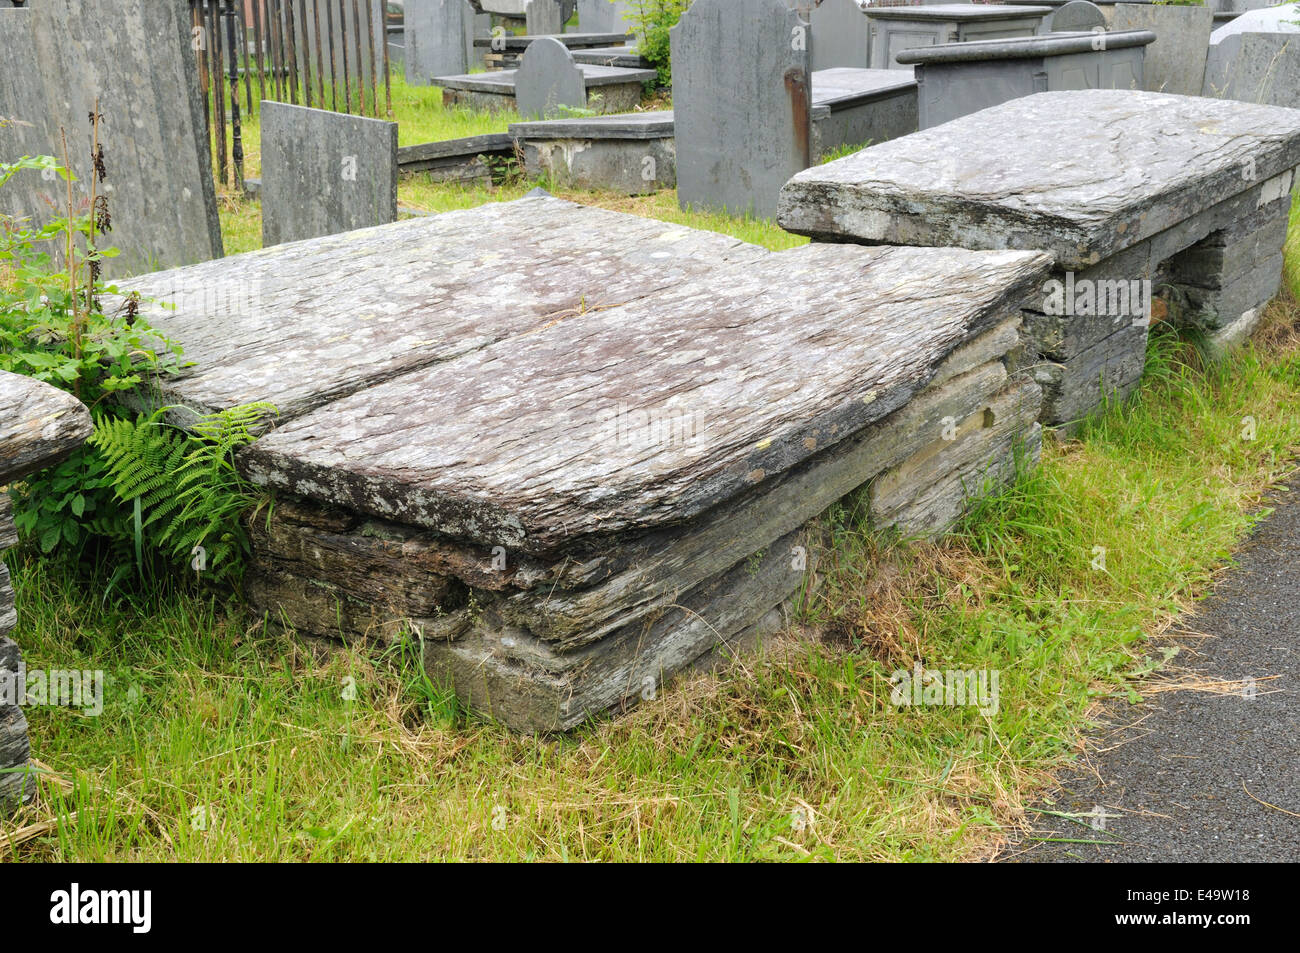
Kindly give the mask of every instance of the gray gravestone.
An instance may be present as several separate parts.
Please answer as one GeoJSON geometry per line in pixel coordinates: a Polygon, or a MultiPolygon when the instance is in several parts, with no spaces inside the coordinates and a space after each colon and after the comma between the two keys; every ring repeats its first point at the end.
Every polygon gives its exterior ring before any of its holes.
{"type": "Polygon", "coordinates": [[[1144,67],[1146,90],[1199,97],[1202,91],[1210,35],[1213,28],[1213,12],[1209,6],[1179,6],[1159,4],[1120,3],[1115,5],[1109,28],[1115,31],[1150,30],[1156,33],[1157,40],[1146,48],[1144,67]]]}
{"type": "Polygon", "coordinates": [[[1093,31],[1097,29],[1105,30],[1105,17],[1100,8],[1089,0],[1070,0],[1056,10],[1051,19],[1051,28],[1053,32],[1072,32],[1093,31]]]}
{"type": "Polygon", "coordinates": [[[473,41],[476,15],[468,0],[406,0],[404,25],[405,45],[404,60],[406,81],[413,85],[427,85],[432,77],[466,73],[474,59],[473,41]]]}
{"type": "Polygon", "coordinates": [[[530,0],[525,13],[527,34],[533,36],[542,36],[562,34],[566,18],[559,0],[530,0]]]}
{"type": "Polygon", "coordinates": [[[1203,95],[1219,98],[1300,109],[1300,33],[1240,33],[1230,35],[1212,47],[1207,65],[1203,95]]]}
{"type": "Polygon", "coordinates": [[[632,32],[634,26],[626,19],[626,15],[636,9],[636,0],[578,0],[579,29],[585,33],[603,33],[632,32]]]}
{"type": "Polygon", "coordinates": [[[562,42],[551,37],[543,37],[530,44],[515,75],[515,90],[516,106],[520,116],[525,119],[548,118],[563,111],[560,107],[586,108],[586,85],[582,68],[576,64],[571,53],[562,42]]]}
{"type": "Polygon", "coordinates": [[[262,101],[262,182],[263,242],[265,246],[312,238],[395,221],[397,216],[397,123],[268,101],[262,101]]]}
{"type": "Polygon", "coordinates": [[[868,68],[870,40],[870,22],[856,0],[823,0],[810,14],[810,23],[813,39],[813,55],[811,69],[818,70],[843,67],[850,68],[868,68]]]}
{"type": "Polygon", "coordinates": [[[811,85],[809,76],[811,36],[796,12],[790,11],[783,0],[695,0],[671,33],[679,203],[767,218],[773,217],[782,184],[811,163],[811,85]]]}
{"type": "MultiPolygon", "coordinates": [[[[121,250],[119,257],[105,261],[104,274],[111,277],[202,261],[223,255],[203,109],[187,14],[182,7],[160,0],[102,0],[93,18],[70,0],[44,0],[28,8],[0,8],[0,118],[0,159],[11,160],[22,155],[55,155],[62,165],[61,128],[67,132],[69,160],[79,180],[73,187],[76,201],[88,196],[91,132],[87,118],[98,98],[108,177],[105,186],[114,227],[107,241],[121,250]]],[[[63,180],[47,180],[38,171],[23,171],[0,192],[0,212],[46,222],[66,203],[63,180]]]]}

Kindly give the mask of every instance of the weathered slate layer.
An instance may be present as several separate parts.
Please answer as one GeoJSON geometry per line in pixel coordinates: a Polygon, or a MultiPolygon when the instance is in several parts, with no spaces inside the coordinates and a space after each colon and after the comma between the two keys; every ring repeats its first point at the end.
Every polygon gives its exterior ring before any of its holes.
{"type": "MultiPolygon", "coordinates": [[[[86,439],[92,431],[91,415],[79,401],[62,391],[29,378],[0,371],[0,554],[17,543],[12,503],[6,490],[7,486],[40,469],[62,460],[86,439]]],[[[0,561],[0,811],[7,810],[30,795],[32,788],[31,776],[24,770],[30,754],[26,720],[20,705],[6,703],[8,683],[15,677],[22,659],[16,644],[8,637],[18,623],[14,595],[8,566],[0,561]]]]}
{"type": "Polygon", "coordinates": [[[791,231],[822,238],[911,245],[1038,249],[1052,253],[1063,268],[1082,268],[1102,260],[1260,182],[1300,165],[1300,111],[1198,98],[1132,91],[1093,90],[1045,93],[1017,99],[798,174],[783,188],[777,221],[791,231]]]}
{"type": "Polygon", "coordinates": [[[710,275],[619,307],[581,313],[442,365],[434,365],[354,394],[280,427],[243,453],[240,466],[252,481],[462,539],[539,553],[572,546],[584,537],[636,531],[683,521],[798,464],[900,407],[925,385],[939,360],[1016,307],[1042,280],[1049,262],[1044,255],[822,245],[776,254],[741,265],[718,266],[710,275]],[[683,442],[618,438],[619,417],[640,410],[672,427],[685,420],[695,437],[683,442]]]}
{"type": "Polygon", "coordinates": [[[1037,385],[1020,375],[1008,376],[1019,344],[1017,315],[998,322],[936,364],[928,387],[911,402],[863,430],[810,456],[801,466],[738,495],[688,522],[577,546],[543,558],[500,549],[501,566],[487,547],[454,543],[423,531],[307,502],[280,503],[269,528],[257,528],[258,567],[249,585],[253,602],[309,633],[388,639],[410,626],[421,634],[429,667],[453,677],[458,693],[476,707],[522,730],[563,729],[604,710],[629,703],[716,645],[749,638],[773,622],[772,610],[804,580],[807,546],[796,550],[798,530],[834,501],[869,483],[869,518],[877,528],[929,535],[942,531],[960,512],[966,499],[1011,476],[1018,456],[1034,463],[1039,445],[1037,385]]]}
{"type": "Polygon", "coordinates": [[[584,304],[589,308],[620,304],[705,273],[719,262],[752,260],[768,253],[735,239],[539,196],[275,247],[125,281],[118,286],[159,300],[140,309],[155,328],[183,344],[186,359],[196,365],[177,378],[161,381],[161,400],[206,413],[253,401],[273,401],[283,417],[294,416],[353,390],[540,328],[584,304]]]}
{"type": "Polygon", "coordinates": [[[36,470],[56,463],[77,448],[91,433],[92,425],[89,413],[73,396],[23,376],[0,371],[0,486],[16,481],[36,470]]]}

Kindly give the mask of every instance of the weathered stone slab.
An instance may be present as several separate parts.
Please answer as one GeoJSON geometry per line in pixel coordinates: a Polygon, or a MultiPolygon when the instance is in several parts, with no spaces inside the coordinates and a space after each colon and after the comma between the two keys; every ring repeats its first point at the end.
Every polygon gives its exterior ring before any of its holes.
{"type": "Polygon", "coordinates": [[[971,255],[960,250],[863,249],[851,246],[811,246],[735,266],[718,266],[709,275],[621,306],[575,314],[530,333],[359,392],[278,428],[245,452],[240,466],[256,482],[463,539],[540,554],[580,540],[685,520],[795,466],[815,450],[835,443],[895,410],[926,384],[935,362],[1002,316],[1040,282],[1047,260],[1041,255],[971,255]],[[618,438],[620,414],[643,410],[659,430],[696,435],[689,441],[618,438]],[[919,273],[935,291],[920,300],[902,292],[919,273]],[[827,272],[856,278],[832,283],[824,279],[827,272]]]}
{"type": "MultiPolygon", "coordinates": [[[[621,45],[633,37],[627,31],[620,28],[606,32],[565,33],[547,37],[555,40],[574,52],[584,49],[609,47],[621,45]]],[[[503,35],[475,37],[475,45],[499,51],[523,53],[533,42],[544,37],[524,34],[507,34],[503,35]]]]}
{"type": "Polygon", "coordinates": [[[1213,24],[1213,12],[1209,6],[1190,6],[1144,3],[1120,3],[1114,5],[1109,29],[1116,31],[1152,30],[1158,38],[1146,49],[1144,69],[1146,90],[1198,97],[1203,87],[1206,58],[1213,24]]]}
{"type": "Polygon", "coordinates": [[[1096,263],[1300,164],[1300,112],[1276,108],[1143,92],[1096,90],[1040,94],[1020,98],[798,174],[783,189],[778,221],[792,231],[819,237],[919,245],[1043,249],[1052,253],[1062,267],[1078,269],[1096,263]],[[1019,135],[1023,129],[1035,129],[1033,137],[1019,135]]]}
{"type": "Polygon", "coordinates": [[[907,49],[976,40],[1032,36],[1038,32],[1044,18],[1053,12],[1052,7],[996,4],[949,3],[919,6],[871,6],[865,11],[871,22],[871,63],[874,68],[889,69],[898,67],[897,54],[907,49]]]}
{"type": "Polygon", "coordinates": [[[582,64],[634,69],[651,69],[651,63],[641,55],[633,45],[623,47],[595,47],[588,49],[574,49],[573,54],[575,62],[582,64]]]}
{"type": "Polygon", "coordinates": [[[812,164],[809,34],[799,17],[780,0],[695,0],[672,31],[674,113],[677,125],[677,171],[679,200],[683,207],[692,206],[768,218],[774,215],[781,185],[796,172],[812,164]]]}
{"type": "Polygon", "coordinates": [[[87,439],[93,429],[90,415],[84,405],[70,394],[30,378],[0,371],[0,486],[16,482],[31,473],[58,462],[71,453],[87,439]]]}
{"type": "Polygon", "coordinates": [[[264,100],[261,107],[263,245],[268,246],[325,236],[395,221],[397,217],[397,123],[264,100]]]}
{"type": "Polygon", "coordinates": [[[550,37],[540,37],[528,47],[515,78],[516,108],[523,119],[551,118],[563,112],[564,107],[585,109],[587,102],[587,90],[583,71],[563,44],[550,37]]]}
{"type": "Polygon", "coordinates": [[[824,0],[810,11],[809,20],[812,38],[812,56],[811,69],[816,71],[840,67],[865,69],[870,66],[870,22],[857,0],[824,0]]]}
{"type": "Polygon", "coordinates": [[[475,12],[468,0],[407,0],[404,17],[405,50],[404,70],[407,83],[414,85],[427,85],[433,76],[467,73],[470,68],[474,55],[475,12]]]}
{"type": "Polygon", "coordinates": [[[1239,33],[1230,35],[1210,47],[1202,94],[1219,98],[1294,108],[1300,108],[1300,33],[1239,33]]]}
{"type": "Polygon", "coordinates": [[[1150,30],[1125,33],[1086,34],[1049,34],[1032,37],[979,41],[911,49],[897,54],[898,63],[915,67],[919,104],[918,127],[926,129],[1010,100],[1040,92],[1091,89],[1142,89],[1144,48],[1156,38],[1150,30]]]}
{"type": "Polygon", "coordinates": [[[155,328],[182,344],[193,367],[160,383],[160,400],[206,413],[257,400],[274,402],[283,417],[294,416],[346,393],[431,363],[447,360],[511,336],[525,334],[580,309],[620,304],[706,273],[722,261],[754,261],[768,252],[735,239],[544,197],[528,198],[257,251],[220,261],[126,281],[120,285],[154,299],[140,309],[155,328]]]}
{"type": "MultiPolygon", "coordinates": [[[[113,228],[110,242],[121,250],[121,256],[103,262],[107,277],[221,257],[222,249],[208,142],[186,7],[174,3],[103,0],[88,17],[83,4],[67,0],[41,0],[28,8],[0,8],[0,48],[5,51],[0,76],[0,119],[0,157],[9,162],[26,154],[64,156],[59,129],[66,130],[69,161],[79,180],[74,186],[74,201],[88,200],[92,139],[88,118],[98,98],[113,228]]],[[[66,197],[63,179],[46,180],[38,170],[20,172],[0,193],[0,212],[45,223],[62,212],[66,197]]]]}

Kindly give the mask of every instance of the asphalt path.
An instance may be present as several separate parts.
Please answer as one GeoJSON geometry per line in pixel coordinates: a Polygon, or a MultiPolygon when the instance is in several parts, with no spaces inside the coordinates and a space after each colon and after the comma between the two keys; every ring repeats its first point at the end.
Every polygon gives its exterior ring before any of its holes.
{"type": "Polygon", "coordinates": [[[1176,643],[1184,647],[1173,663],[1218,687],[1216,691],[1180,691],[1151,694],[1139,705],[1109,704],[1078,771],[1066,779],[1062,790],[1036,808],[1073,816],[1034,813],[1035,834],[1004,853],[1000,860],[1026,862],[1256,862],[1300,860],[1300,480],[1274,498],[1275,511],[1261,523],[1195,616],[1186,621],[1187,634],[1176,643]]]}

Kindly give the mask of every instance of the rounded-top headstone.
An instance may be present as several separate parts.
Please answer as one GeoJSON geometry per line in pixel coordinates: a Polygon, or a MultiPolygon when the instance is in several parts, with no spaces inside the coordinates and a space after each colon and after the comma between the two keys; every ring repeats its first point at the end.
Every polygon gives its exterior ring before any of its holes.
{"type": "Polygon", "coordinates": [[[1105,28],[1105,18],[1100,8],[1089,0],[1069,0],[1054,13],[1051,25],[1052,32],[1080,32],[1091,31],[1099,27],[1105,28]]]}
{"type": "Polygon", "coordinates": [[[551,37],[542,37],[530,43],[515,76],[516,107],[523,119],[548,118],[559,112],[561,107],[583,108],[587,105],[585,80],[582,70],[575,62],[572,54],[561,41],[551,37]]]}

